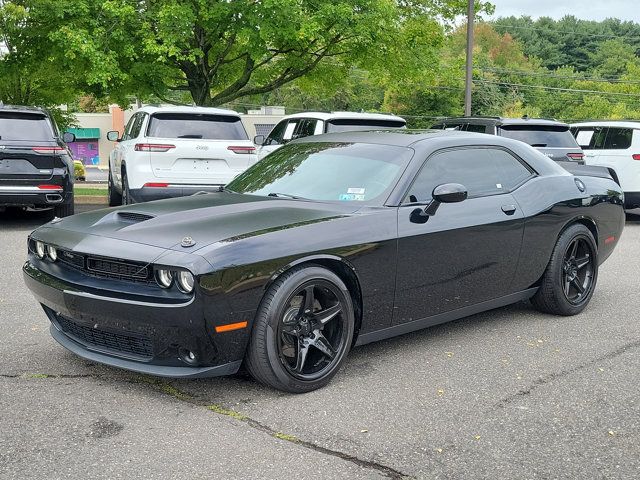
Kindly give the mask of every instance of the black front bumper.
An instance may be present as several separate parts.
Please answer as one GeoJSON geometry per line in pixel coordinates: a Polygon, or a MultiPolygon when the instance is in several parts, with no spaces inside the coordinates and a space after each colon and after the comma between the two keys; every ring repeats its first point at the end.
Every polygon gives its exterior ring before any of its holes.
{"type": "Polygon", "coordinates": [[[226,338],[214,338],[203,317],[203,310],[193,297],[179,302],[147,299],[124,295],[110,296],[108,291],[103,292],[81,285],[68,282],[43,271],[28,261],[23,268],[23,274],[26,285],[42,305],[51,322],[51,335],[64,347],[83,358],[112,366],[142,373],[168,377],[208,377],[232,374],[239,369],[242,359],[242,352],[235,348],[227,349],[224,342],[238,340],[232,335],[226,338]],[[184,358],[185,350],[195,353],[196,361],[189,365],[184,358]]]}
{"type": "Polygon", "coordinates": [[[130,189],[129,192],[131,199],[136,203],[186,196],[192,195],[199,192],[219,192],[222,185],[197,185],[182,186],[177,184],[166,187],[144,187],[137,189],[130,189]]]}

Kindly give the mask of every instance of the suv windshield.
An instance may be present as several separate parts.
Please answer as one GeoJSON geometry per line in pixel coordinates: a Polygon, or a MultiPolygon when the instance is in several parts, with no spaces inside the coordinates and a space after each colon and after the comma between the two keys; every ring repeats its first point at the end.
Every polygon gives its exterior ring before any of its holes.
{"type": "Polygon", "coordinates": [[[376,129],[392,129],[403,128],[407,125],[404,121],[398,120],[383,120],[351,119],[336,119],[328,121],[326,129],[327,132],[361,131],[376,129]]]}
{"type": "Polygon", "coordinates": [[[46,115],[37,113],[5,112],[0,112],[0,141],[5,140],[49,141],[54,140],[54,134],[50,124],[46,115]]]}
{"type": "Polygon", "coordinates": [[[413,154],[413,150],[405,147],[356,143],[301,143],[287,145],[266,157],[237,177],[228,186],[230,191],[249,194],[293,197],[323,201],[345,201],[366,202],[377,200],[381,204],[386,198],[409,162],[413,154]]]}
{"type": "Polygon", "coordinates": [[[224,140],[247,140],[248,137],[239,117],[226,115],[198,114],[190,113],[155,113],[151,118],[147,133],[148,137],[167,138],[182,138],[224,140]]]}
{"type": "Polygon", "coordinates": [[[578,145],[575,139],[566,125],[501,125],[501,136],[521,141],[526,143],[534,147],[569,148],[576,148],[578,145]]]}

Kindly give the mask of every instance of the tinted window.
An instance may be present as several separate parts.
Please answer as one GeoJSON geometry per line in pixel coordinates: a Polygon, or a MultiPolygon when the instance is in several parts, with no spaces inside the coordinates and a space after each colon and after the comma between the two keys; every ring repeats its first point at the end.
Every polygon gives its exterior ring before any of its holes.
{"type": "Polygon", "coordinates": [[[304,119],[299,122],[297,127],[294,132],[292,138],[300,138],[309,136],[314,135],[317,120],[313,119],[304,119]]]}
{"type": "Polygon", "coordinates": [[[333,132],[356,131],[362,131],[380,129],[390,129],[403,128],[407,125],[405,121],[388,120],[353,119],[335,119],[327,121],[326,132],[333,132]]]}
{"type": "Polygon", "coordinates": [[[509,138],[525,142],[534,147],[538,147],[573,148],[578,147],[576,141],[570,131],[568,126],[542,125],[502,125],[500,135],[509,138]]]}
{"type": "Polygon", "coordinates": [[[333,201],[374,202],[379,205],[385,200],[411,158],[413,151],[409,148],[393,146],[352,143],[302,143],[288,145],[272,153],[237,177],[227,186],[232,191],[266,196],[271,193],[286,194],[314,200],[333,201]]]}
{"type": "Polygon", "coordinates": [[[122,140],[126,140],[131,138],[131,131],[136,120],[138,114],[134,114],[129,120],[126,125],[123,133],[122,140]]]}
{"type": "Polygon", "coordinates": [[[485,125],[475,124],[467,124],[466,129],[466,131],[478,133],[486,133],[486,127],[485,125]]]}
{"type": "Polygon", "coordinates": [[[608,127],[608,132],[605,139],[603,149],[626,149],[630,148],[632,140],[633,133],[633,129],[612,127],[608,127]]]}
{"type": "Polygon", "coordinates": [[[249,139],[239,117],[234,116],[186,113],[157,113],[151,116],[148,131],[148,137],[169,138],[182,138],[228,140],[244,140],[249,139]]]}
{"type": "Polygon", "coordinates": [[[41,114],[21,113],[15,112],[0,112],[0,140],[21,140],[38,141],[43,140],[51,141],[54,137],[54,133],[47,117],[41,114]]]}
{"type": "Polygon", "coordinates": [[[284,120],[277,124],[269,134],[264,144],[265,145],[278,145],[282,143],[283,137],[288,121],[284,120]]]}
{"type": "Polygon", "coordinates": [[[488,148],[473,148],[447,151],[437,153],[428,159],[409,191],[409,196],[404,200],[410,202],[420,202],[429,201],[436,186],[447,183],[460,183],[466,187],[470,198],[505,193],[511,191],[525,180],[531,176],[531,172],[513,156],[504,150],[488,148]]]}
{"type": "Polygon", "coordinates": [[[138,113],[135,117],[133,124],[131,128],[130,137],[133,138],[138,138],[143,123],[145,118],[146,114],[142,113],[138,113]]]}
{"type": "Polygon", "coordinates": [[[608,129],[605,127],[573,127],[571,131],[580,147],[584,149],[588,149],[592,150],[597,149],[603,149],[608,129]]]}

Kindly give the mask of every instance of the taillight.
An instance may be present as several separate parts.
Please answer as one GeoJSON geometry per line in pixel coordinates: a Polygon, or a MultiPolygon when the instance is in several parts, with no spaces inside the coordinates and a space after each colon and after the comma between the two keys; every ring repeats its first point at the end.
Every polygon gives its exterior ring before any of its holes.
{"type": "Polygon", "coordinates": [[[55,185],[46,184],[42,185],[39,185],[38,188],[42,190],[63,190],[63,188],[59,185],[55,185]]]}
{"type": "Polygon", "coordinates": [[[65,149],[61,147],[57,146],[53,147],[47,146],[42,146],[40,147],[33,147],[32,150],[36,153],[41,154],[45,154],[60,153],[65,151],[65,149]]]}
{"type": "Polygon", "coordinates": [[[228,146],[227,149],[237,154],[253,154],[256,152],[256,148],[253,146],[228,146]]]}
{"type": "Polygon", "coordinates": [[[135,151],[152,152],[166,152],[171,149],[175,148],[175,145],[167,144],[153,144],[141,143],[135,145],[134,149],[135,151]]]}
{"type": "Polygon", "coordinates": [[[162,183],[152,182],[148,182],[143,185],[143,187],[154,188],[166,188],[170,185],[167,183],[162,183]]]}
{"type": "Polygon", "coordinates": [[[633,160],[640,160],[640,154],[633,154],[632,156],[633,160]]]}
{"type": "Polygon", "coordinates": [[[582,153],[567,153],[567,157],[571,158],[569,159],[580,161],[584,159],[584,154],[582,153]]]}

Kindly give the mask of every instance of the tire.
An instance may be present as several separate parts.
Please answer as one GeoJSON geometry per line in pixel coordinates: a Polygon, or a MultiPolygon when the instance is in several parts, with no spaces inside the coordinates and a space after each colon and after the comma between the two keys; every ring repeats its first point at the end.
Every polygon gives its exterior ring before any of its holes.
{"type": "Polygon", "coordinates": [[[597,280],[598,270],[597,245],[591,232],[585,225],[575,223],[562,232],[558,239],[541,282],[540,288],[532,298],[532,302],[535,308],[542,312],[566,316],[575,315],[583,311],[588,304],[593,294],[597,280]]]}
{"type": "Polygon", "coordinates": [[[122,194],[118,193],[115,189],[111,172],[110,169],[108,179],[108,202],[109,206],[118,206],[122,205],[122,194]]]}
{"type": "Polygon", "coordinates": [[[74,213],[74,196],[72,193],[70,200],[66,203],[61,204],[54,207],[53,212],[53,216],[61,218],[73,215],[74,213]]]}
{"type": "Polygon", "coordinates": [[[256,380],[268,386],[290,393],[305,393],[325,386],[339,370],[350,349],[354,332],[354,311],[350,293],[339,277],[327,269],[317,266],[306,266],[293,269],[279,277],[265,294],[256,315],[245,360],[246,369],[256,380]]]}
{"type": "Polygon", "coordinates": [[[122,175],[122,205],[129,205],[134,203],[131,198],[130,193],[126,170],[123,170],[122,175]]]}

